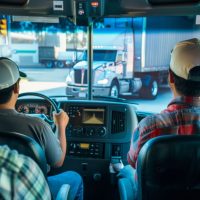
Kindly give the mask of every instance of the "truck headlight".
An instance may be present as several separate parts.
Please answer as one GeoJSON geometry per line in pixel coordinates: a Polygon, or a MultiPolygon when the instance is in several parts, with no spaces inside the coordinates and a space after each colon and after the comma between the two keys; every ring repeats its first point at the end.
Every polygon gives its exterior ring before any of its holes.
{"type": "Polygon", "coordinates": [[[66,80],[66,84],[68,84],[74,82],[74,71],[73,70],[67,75],[66,80]]]}
{"type": "Polygon", "coordinates": [[[72,82],[72,79],[69,74],[66,78],[66,82],[67,84],[72,82]]]}
{"type": "Polygon", "coordinates": [[[98,79],[97,84],[105,85],[108,84],[109,81],[106,77],[105,79],[99,80],[98,79]]]}

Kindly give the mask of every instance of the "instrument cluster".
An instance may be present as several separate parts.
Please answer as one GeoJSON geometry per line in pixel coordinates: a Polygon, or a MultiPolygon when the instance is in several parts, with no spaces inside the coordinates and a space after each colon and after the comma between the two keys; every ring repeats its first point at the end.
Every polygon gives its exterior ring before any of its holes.
{"type": "Polygon", "coordinates": [[[21,103],[17,105],[16,109],[19,113],[32,114],[44,114],[48,116],[50,116],[50,106],[44,104],[38,103],[21,103]]]}

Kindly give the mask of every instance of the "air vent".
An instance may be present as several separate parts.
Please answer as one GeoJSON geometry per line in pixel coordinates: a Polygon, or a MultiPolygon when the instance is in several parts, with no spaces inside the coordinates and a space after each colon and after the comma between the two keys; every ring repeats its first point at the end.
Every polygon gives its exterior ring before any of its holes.
{"type": "Polygon", "coordinates": [[[124,112],[116,111],[112,111],[112,117],[111,132],[113,134],[123,132],[125,131],[125,114],[124,112]]]}
{"type": "Polygon", "coordinates": [[[200,2],[199,0],[191,0],[193,1],[189,0],[149,0],[149,4],[157,6],[162,5],[172,5],[177,4],[175,5],[180,4],[180,5],[187,4],[195,4],[200,2]]]}

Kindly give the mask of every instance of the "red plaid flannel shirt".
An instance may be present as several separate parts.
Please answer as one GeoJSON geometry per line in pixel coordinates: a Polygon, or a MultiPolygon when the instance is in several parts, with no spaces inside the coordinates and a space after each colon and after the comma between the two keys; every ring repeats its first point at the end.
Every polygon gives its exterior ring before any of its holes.
{"type": "Polygon", "coordinates": [[[147,117],[140,122],[138,126],[135,130],[132,136],[130,149],[127,156],[129,164],[134,168],[136,168],[136,164],[138,155],[140,150],[146,141],[152,138],[162,135],[171,134],[186,135],[190,135],[200,133],[200,97],[180,97],[175,99],[168,105],[167,109],[158,114],[147,117]]]}

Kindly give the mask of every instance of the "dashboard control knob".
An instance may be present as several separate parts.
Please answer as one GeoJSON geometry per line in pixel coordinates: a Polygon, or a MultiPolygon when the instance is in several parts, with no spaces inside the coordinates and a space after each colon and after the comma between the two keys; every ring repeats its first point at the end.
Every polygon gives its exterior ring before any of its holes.
{"type": "Polygon", "coordinates": [[[102,173],[97,173],[93,174],[93,179],[96,181],[100,181],[102,177],[101,174],[102,173]]]}
{"type": "Polygon", "coordinates": [[[102,127],[98,128],[96,132],[98,136],[104,136],[106,133],[106,128],[105,127],[102,127]]]}

